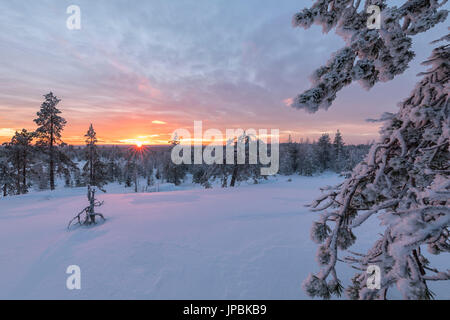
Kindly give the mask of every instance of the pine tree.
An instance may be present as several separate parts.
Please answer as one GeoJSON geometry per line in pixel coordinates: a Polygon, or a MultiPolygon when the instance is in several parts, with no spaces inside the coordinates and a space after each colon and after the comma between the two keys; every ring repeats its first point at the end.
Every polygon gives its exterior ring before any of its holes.
{"type": "Polygon", "coordinates": [[[302,141],[299,146],[299,154],[298,165],[299,163],[298,171],[300,175],[307,176],[311,176],[318,171],[318,165],[317,156],[314,150],[314,145],[310,143],[308,139],[306,141],[302,141]]]}
{"type": "Polygon", "coordinates": [[[95,212],[95,208],[103,205],[104,203],[103,201],[99,201],[95,198],[96,188],[89,185],[87,187],[87,196],[89,203],[89,205],[76,215],[69,223],[67,228],[70,229],[71,226],[74,225],[74,221],[76,221],[75,225],[88,226],[92,224],[96,224],[96,216],[100,217],[104,221],[106,220],[102,213],[95,212]]]}
{"type": "MultiPolygon", "coordinates": [[[[312,296],[327,298],[333,293],[339,293],[340,283],[336,270],[339,250],[346,250],[357,240],[352,231],[376,214],[381,221],[385,231],[366,253],[350,256],[342,259],[362,271],[353,277],[352,285],[345,290],[351,299],[385,299],[390,288],[395,284],[405,299],[429,299],[433,296],[428,287],[428,281],[450,280],[450,271],[438,271],[423,254],[422,249],[426,246],[431,254],[450,253],[449,235],[450,217],[450,148],[450,104],[448,94],[448,84],[450,76],[450,45],[445,45],[434,49],[431,58],[423,64],[431,66],[429,71],[422,73],[423,78],[409,97],[401,103],[399,111],[386,119],[379,142],[373,145],[366,159],[354,169],[351,177],[336,187],[328,190],[326,194],[311,205],[317,211],[324,211],[312,229],[312,239],[321,244],[318,255],[322,268],[316,275],[311,274],[304,282],[304,289],[312,296]],[[369,265],[377,265],[381,270],[381,289],[367,289],[368,275],[365,271],[369,265]]],[[[449,40],[449,36],[442,38],[449,40]]]]}
{"type": "Polygon", "coordinates": [[[176,134],[172,140],[168,141],[171,146],[168,153],[166,153],[164,162],[163,175],[167,182],[173,183],[176,185],[180,185],[182,181],[186,175],[186,164],[181,164],[177,165],[173,163],[170,156],[172,149],[181,142],[176,134]]]}
{"type": "Polygon", "coordinates": [[[77,165],[71,160],[70,155],[70,146],[66,145],[65,143],[61,143],[57,150],[55,160],[55,164],[56,172],[60,175],[64,176],[66,188],[67,187],[72,185],[72,172],[74,176],[79,169],[77,165]]]}
{"type": "Polygon", "coordinates": [[[89,184],[91,185],[95,185],[94,178],[94,164],[96,160],[97,162],[98,156],[96,145],[97,142],[96,133],[91,123],[90,126],[86,134],[85,133],[86,141],[85,139],[86,145],[86,151],[87,163],[89,174],[89,184]]]}
{"type": "Polygon", "coordinates": [[[341,134],[339,130],[337,130],[333,143],[334,159],[334,170],[339,173],[340,172],[345,168],[345,164],[344,145],[344,141],[341,134]]]}
{"type": "Polygon", "coordinates": [[[153,186],[155,182],[154,180],[153,171],[150,171],[147,176],[147,187],[149,187],[153,186]]]}
{"type": "Polygon", "coordinates": [[[426,31],[445,20],[448,14],[448,10],[438,10],[448,1],[424,0],[405,1],[401,7],[387,6],[388,1],[380,0],[367,0],[361,7],[362,1],[346,0],[342,1],[328,0],[316,0],[312,7],[303,10],[295,15],[292,22],[294,27],[310,28],[314,24],[322,25],[323,32],[327,33],[336,27],[336,33],[342,37],[346,43],[345,47],[334,54],[326,65],[316,70],[312,77],[313,87],[293,99],[292,107],[305,110],[312,113],[316,112],[320,109],[328,109],[341,89],[355,81],[359,81],[364,88],[370,89],[378,82],[386,82],[403,73],[414,56],[411,37],[415,35],[426,31]],[[378,5],[382,11],[381,20],[381,30],[371,29],[366,27],[370,15],[366,11],[369,5],[378,5]]]}
{"type": "Polygon", "coordinates": [[[45,169],[44,165],[42,161],[37,161],[37,163],[33,166],[32,171],[32,180],[37,183],[39,190],[44,190],[48,188],[49,184],[48,175],[45,169]]]}
{"type": "MultiPolygon", "coordinates": [[[[436,49],[428,62],[431,67],[410,97],[402,103],[398,112],[384,117],[386,123],[382,130],[380,141],[372,146],[368,156],[353,171],[350,178],[334,188],[327,188],[327,193],[312,204],[314,211],[323,211],[318,222],[314,224],[311,233],[313,240],[320,244],[317,257],[322,269],[316,274],[311,274],[302,284],[308,295],[329,298],[333,294],[340,295],[342,288],[336,269],[339,250],[346,250],[357,240],[352,230],[363,223],[370,217],[377,214],[385,227],[384,232],[371,249],[364,254],[359,253],[343,259],[361,271],[352,280],[352,284],[346,291],[350,298],[369,299],[386,299],[389,288],[396,285],[406,299],[427,299],[431,297],[427,281],[450,280],[450,272],[443,272],[432,267],[421,251],[421,246],[427,246],[429,251],[434,254],[450,251],[448,228],[450,224],[449,139],[449,102],[448,98],[449,60],[449,48],[447,44],[436,49]],[[375,264],[381,268],[381,289],[367,289],[368,266],[375,264]]],[[[341,89],[355,81],[359,81],[368,90],[378,82],[386,82],[403,73],[414,56],[411,36],[427,31],[447,19],[448,11],[440,8],[448,1],[405,1],[401,7],[387,7],[387,1],[367,0],[360,10],[361,1],[349,1],[317,0],[310,9],[305,9],[294,16],[293,25],[308,28],[314,23],[322,25],[325,33],[334,28],[346,40],[346,47],[335,53],[326,66],[319,68],[313,76],[313,88],[296,97],[291,106],[313,113],[320,109],[328,109],[341,89]],[[369,15],[365,12],[369,5],[378,5],[382,10],[381,30],[370,30],[365,26],[369,15]]]]}
{"type": "Polygon", "coordinates": [[[140,148],[132,148],[128,150],[126,157],[127,160],[124,172],[125,178],[125,185],[129,188],[133,182],[134,185],[134,192],[138,193],[139,178],[142,174],[142,169],[141,165],[143,161],[143,156],[146,151],[140,148]]]}
{"type": "Polygon", "coordinates": [[[87,161],[83,169],[85,171],[85,175],[87,179],[87,183],[92,186],[96,186],[100,188],[105,184],[107,178],[106,174],[106,170],[105,166],[101,160],[99,154],[98,149],[96,144],[98,140],[97,141],[96,133],[94,129],[92,124],[90,124],[90,127],[85,135],[86,139],[85,141],[86,145],[85,154],[87,161]]]}
{"type": "Polygon", "coordinates": [[[259,162],[251,163],[251,155],[250,151],[252,147],[260,145],[265,142],[258,139],[255,135],[244,132],[242,135],[228,142],[230,144],[234,144],[234,163],[230,165],[231,178],[229,187],[234,187],[237,181],[243,181],[247,180],[251,178],[256,185],[261,177],[260,173],[261,169],[261,165],[259,162]],[[240,164],[240,160],[244,160],[244,163],[240,164]],[[240,154],[242,154],[243,159],[240,159],[240,154]]]}
{"type": "Polygon", "coordinates": [[[319,139],[317,145],[317,156],[319,163],[320,169],[322,172],[331,167],[330,164],[331,164],[332,154],[332,147],[330,137],[328,134],[323,134],[319,139]]]}
{"type": "Polygon", "coordinates": [[[14,192],[14,176],[13,169],[10,165],[6,158],[6,156],[0,155],[0,193],[1,193],[3,197],[5,197],[12,192],[14,192]]]}
{"type": "MultiPolygon", "coordinates": [[[[125,186],[127,187],[131,187],[132,183],[134,180],[134,175],[136,171],[135,168],[135,163],[129,157],[125,166],[124,175],[125,186]]],[[[135,189],[137,190],[137,185],[135,185],[135,189]]]]}
{"type": "Polygon", "coordinates": [[[15,188],[16,194],[24,194],[28,192],[28,188],[27,177],[29,172],[32,159],[31,155],[33,151],[33,147],[31,143],[34,137],[34,132],[29,132],[23,128],[21,132],[16,131],[10,142],[5,144],[5,148],[7,152],[8,156],[8,160],[12,165],[15,171],[15,181],[16,179],[15,188]]]}
{"type": "Polygon", "coordinates": [[[283,152],[281,153],[280,166],[280,172],[286,175],[291,175],[299,170],[299,151],[298,144],[293,142],[290,134],[288,140],[285,146],[283,146],[283,152]]]}
{"type": "Polygon", "coordinates": [[[55,158],[58,151],[54,149],[61,140],[61,132],[66,124],[66,120],[58,115],[62,112],[56,108],[56,107],[61,100],[59,99],[51,93],[44,95],[45,100],[42,104],[40,110],[37,114],[37,118],[33,120],[38,126],[36,133],[38,140],[37,145],[45,149],[48,156],[49,172],[49,181],[51,190],[55,190],[55,158]]]}

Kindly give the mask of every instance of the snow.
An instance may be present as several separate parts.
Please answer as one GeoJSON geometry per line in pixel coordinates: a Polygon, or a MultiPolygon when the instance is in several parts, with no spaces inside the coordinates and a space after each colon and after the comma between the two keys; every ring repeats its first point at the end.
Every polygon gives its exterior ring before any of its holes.
{"type": "MultiPolygon", "coordinates": [[[[308,299],[300,284],[310,273],[316,271],[316,246],[310,239],[310,228],[317,215],[303,206],[321,194],[318,188],[339,183],[343,179],[331,173],[316,177],[278,177],[257,185],[241,184],[238,188],[189,189],[185,186],[168,191],[148,193],[123,193],[123,187],[107,186],[108,194],[98,193],[97,198],[106,202],[99,210],[108,220],[96,226],[67,231],[66,227],[69,220],[87,204],[86,188],[60,189],[53,192],[47,191],[0,199],[0,299],[308,299]],[[67,290],[65,269],[70,265],[78,265],[81,269],[81,290],[67,290]]],[[[358,245],[350,249],[356,251],[371,247],[379,229],[379,221],[372,216],[358,231],[358,245]]],[[[430,287],[440,299],[450,299],[449,283],[444,281],[430,287]]],[[[347,285],[354,271],[346,265],[339,265],[338,270],[347,285]]],[[[449,256],[440,256],[440,265],[449,266],[449,256]]]]}

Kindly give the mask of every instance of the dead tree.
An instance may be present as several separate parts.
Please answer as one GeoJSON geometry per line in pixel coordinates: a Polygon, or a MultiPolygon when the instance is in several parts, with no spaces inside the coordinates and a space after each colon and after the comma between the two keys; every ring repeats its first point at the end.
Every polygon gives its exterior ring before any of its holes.
{"type": "Polygon", "coordinates": [[[83,225],[88,226],[86,225],[96,224],[95,217],[98,216],[104,220],[106,220],[103,215],[103,214],[95,212],[95,207],[100,207],[105,203],[102,201],[98,201],[95,197],[96,188],[88,185],[88,190],[87,194],[89,205],[80,212],[70,221],[68,225],[68,230],[71,225],[83,225]],[[73,224],[74,220],[77,222],[73,224]]]}

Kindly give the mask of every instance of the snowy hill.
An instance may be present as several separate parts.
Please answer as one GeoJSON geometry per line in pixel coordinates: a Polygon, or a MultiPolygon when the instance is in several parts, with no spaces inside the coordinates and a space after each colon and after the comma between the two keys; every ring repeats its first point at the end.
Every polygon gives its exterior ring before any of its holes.
{"type": "MultiPolygon", "coordinates": [[[[258,185],[245,185],[232,189],[200,189],[153,193],[98,194],[98,198],[106,203],[99,209],[107,218],[106,222],[91,228],[80,228],[70,231],[66,229],[68,221],[86,205],[85,189],[62,189],[52,192],[39,192],[0,199],[0,298],[63,299],[260,299],[307,299],[300,284],[310,272],[316,271],[315,253],[316,247],[310,239],[310,226],[316,215],[303,206],[320,193],[317,188],[329,184],[335,184],[341,179],[333,174],[319,177],[293,177],[291,183],[286,176],[258,185]],[[80,265],[82,289],[70,291],[66,287],[66,268],[70,265],[80,265]]],[[[371,244],[377,232],[378,221],[374,218],[358,234],[362,246],[371,244]]],[[[445,282],[431,288],[439,298],[450,298],[449,285],[445,282]]],[[[342,278],[348,281],[353,271],[347,266],[341,266],[342,278]]],[[[441,265],[449,266],[448,257],[441,256],[441,265]]],[[[354,251],[365,249],[355,246],[354,251]]]]}

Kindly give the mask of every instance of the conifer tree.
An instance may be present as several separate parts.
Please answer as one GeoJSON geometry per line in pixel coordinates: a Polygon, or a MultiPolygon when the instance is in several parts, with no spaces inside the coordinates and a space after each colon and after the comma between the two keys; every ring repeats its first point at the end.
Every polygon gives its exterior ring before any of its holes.
{"type": "Polygon", "coordinates": [[[340,172],[345,168],[344,141],[342,136],[339,130],[337,130],[333,143],[333,147],[334,157],[333,161],[334,163],[334,170],[339,173],[340,172]]]}
{"type": "MultiPolygon", "coordinates": [[[[321,245],[316,256],[321,268],[318,273],[309,275],[302,285],[311,297],[329,298],[334,294],[339,296],[343,289],[335,267],[338,261],[349,262],[358,270],[346,292],[349,297],[355,299],[386,299],[391,288],[395,285],[405,299],[430,299],[432,295],[428,287],[428,281],[450,280],[450,272],[436,269],[422,251],[425,246],[431,254],[446,253],[450,252],[449,235],[450,216],[449,141],[450,130],[448,89],[450,52],[448,44],[435,49],[426,64],[431,66],[430,70],[422,74],[423,79],[409,97],[401,103],[399,112],[385,116],[379,142],[374,144],[365,160],[356,166],[349,178],[337,186],[324,189],[327,193],[312,203],[313,210],[322,212],[319,220],[313,226],[311,232],[312,239],[321,245]],[[364,253],[355,253],[345,257],[338,256],[339,252],[349,249],[357,239],[352,231],[376,214],[385,229],[371,249],[364,253]],[[371,264],[380,267],[380,288],[368,288],[367,281],[371,275],[366,272],[371,264]]],[[[427,31],[447,18],[448,11],[440,8],[448,1],[428,1],[422,0],[406,1],[399,7],[387,5],[388,1],[367,0],[361,9],[361,1],[349,1],[317,0],[310,9],[306,9],[294,16],[293,25],[308,28],[314,23],[321,24],[325,33],[334,28],[346,40],[346,47],[334,54],[327,64],[316,71],[313,77],[313,88],[296,97],[291,106],[311,112],[329,108],[339,90],[357,80],[366,88],[371,88],[378,82],[386,82],[403,73],[414,56],[411,36],[427,31]],[[371,30],[366,26],[369,5],[378,5],[382,11],[380,30],[371,30]]],[[[447,41],[450,37],[446,36],[441,39],[447,41]]]]}
{"type": "Polygon", "coordinates": [[[48,157],[50,190],[55,190],[55,158],[58,151],[56,148],[61,139],[61,133],[66,124],[66,120],[58,115],[62,112],[56,107],[61,100],[59,99],[51,93],[44,95],[45,100],[42,104],[40,110],[37,114],[37,118],[33,121],[39,126],[36,130],[37,139],[37,146],[41,147],[44,150],[48,157]]]}
{"type": "Polygon", "coordinates": [[[330,137],[328,134],[323,134],[319,139],[317,145],[317,150],[318,154],[317,155],[319,163],[320,169],[321,171],[325,171],[328,168],[330,168],[331,158],[332,160],[332,147],[330,137]]]}
{"type": "Polygon", "coordinates": [[[164,166],[163,171],[164,178],[168,181],[166,182],[174,183],[175,185],[179,185],[185,177],[186,173],[186,164],[174,164],[171,159],[170,153],[174,147],[180,144],[180,140],[176,134],[169,142],[171,146],[168,153],[166,153],[164,166]]]}
{"type": "Polygon", "coordinates": [[[10,165],[8,161],[6,161],[6,156],[1,156],[0,154],[0,186],[1,190],[0,191],[3,197],[6,197],[9,193],[14,191],[14,176],[13,169],[10,165]]]}
{"type": "Polygon", "coordinates": [[[290,175],[298,171],[299,167],[299,151],[298,144],[293,142],[290,134],[288,140],[286,144],[283,149],[284,152],[281,153],[280,166],[280,172],[286,175],[290,175]]]}
{"type": "Polygon", "coordinates": [[[98,154],[96,146],[97,139],[95,129],[94,131],[93,126],[91,123],[90,126],[86,134],[85,133],[86,141],[85,139],[86,145],[86,149],[87,163],[89,175],[89,182],[90,186],[95,184],[94,179],[94,164],[97,159],[98,159],[98,154]]]}
{"type": "Polygon", "coordinates": [[[354,265],[360,272],[353,277],[352,284],[346,291],[349,297],[355,299],[386,299],[389,289],[396,286],[405,299],[430,299],[432,294],[428,287],[428,281],[450,280],[450,271],[439,270],[432,265],[432,261],[426,258],[422,250],[426,246],[430,254],[450,253],[449,235],[450,217],[450,148],[450,105],[447,88],[450,76],[450,45],[445,45],[434,49],[431,58],[423,64],[430,66],[430,70],[421,74],[423,78],[408,98],[401,103],[399,111],[387,118],[378,143],[374,144],[365,160],[354,169],[352,175],[340,185],[326,190],[326,194],[311,204],[315,211],[324,211],[311,230],[313,240],[321,244],[318,253],[321,270],[316,274],[311,274],[303,283],[308,295],[329,298],[331,294],[339,294],[341,289],[340,282],[336,270],[336,264],[339,259],[354,265]],[[344,257],[338,257],[339,252],[350,248],[356,240],[353,230],[375,215],[379,217],[385,230],[367,252],[344,257]],[[379,289],[368,288],[367,281],[370,275],[366,271],[369,265],[377,265],[381,272],[381,284],[379,289]]]}
{"type": "Polygon", "coordinates": [[[92,124],[90,126],[85,136],[86,140],[85,141],[86,145],[85,154],[87,161],[83,169],[85,172],[85,176],[88,184],[92,186],[96,186],[100,188],[104,185],[106,178],[107,180],[105,164],[101,161],[96,143],[97,143],[97,136],[92,124]]]}

